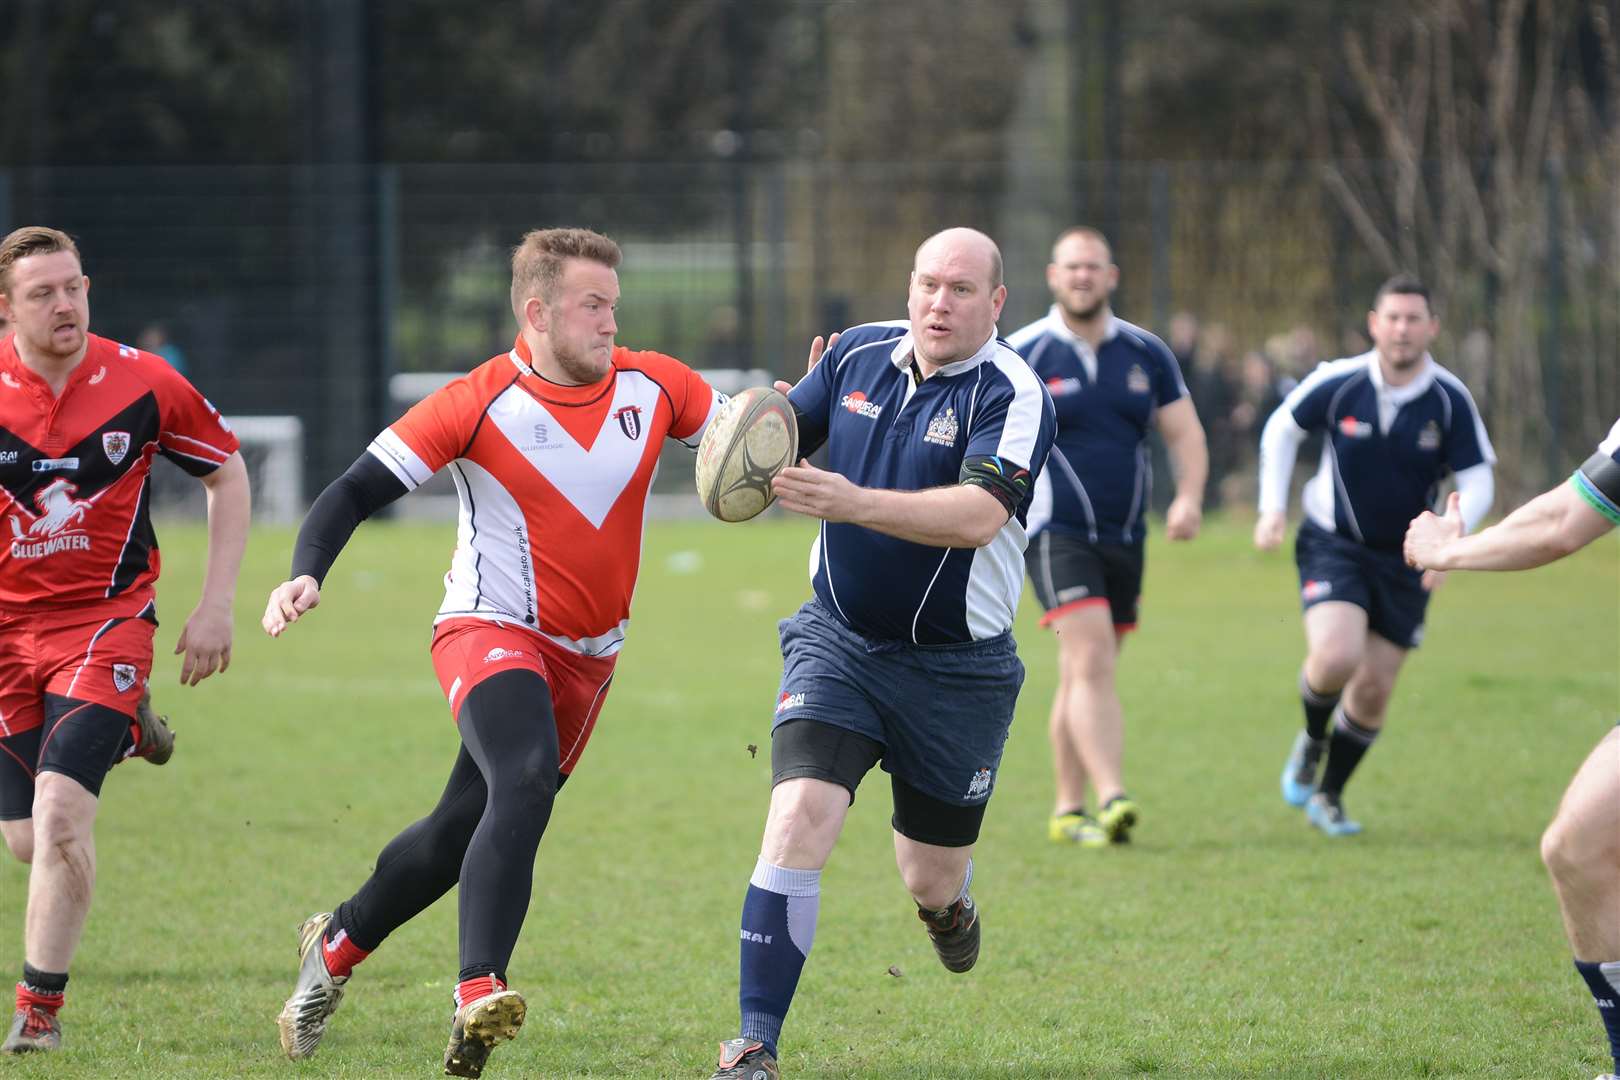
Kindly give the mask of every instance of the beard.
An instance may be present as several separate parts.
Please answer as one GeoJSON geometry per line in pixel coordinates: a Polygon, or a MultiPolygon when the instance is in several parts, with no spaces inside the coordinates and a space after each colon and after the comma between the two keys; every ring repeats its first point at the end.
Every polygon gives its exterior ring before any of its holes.
{"type": "Polygon", "coordinates": [[[1098,315],[1108,303],[1108,297],[1105,295],[1098,298],[1087,307],[1076,307],[1060,301],[1060,305],[1069,317],[1077,321],[1089,321],[1098,315]]]}
{"type": "Polygon", "coordinates": [[[565,343],[559,340],[551,342],[552,356],[560,372],[576,385],[582,385],[597,382],[605,373],[605,369],[596,365],[591,356],[591,350],[581,349],[570,343],[565,343]]]}

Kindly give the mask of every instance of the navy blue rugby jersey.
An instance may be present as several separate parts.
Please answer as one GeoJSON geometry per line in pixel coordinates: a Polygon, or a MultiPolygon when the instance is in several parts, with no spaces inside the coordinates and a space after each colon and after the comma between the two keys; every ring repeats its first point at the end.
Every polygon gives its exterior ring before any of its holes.
{"type": "Polygon", "coordinates": [[[1086,537],[1092,543],[1137,544],[1146,537],[1145,513],[1151,501],[1152,469],[1147,437],[1158,408],[1187,396],[1187,389],[1174,355],[1156,335],[1111,316],[1104,341],[1095,351],[1068,328],[1055,304],[1047,316],[1012,334],[1007,343],[1024,357],[1052,395],[1058,418],[1058,433],[1048,466],[1039,479],[1030,522],[1031,533],[1047,528],[1086,537]]]}
{"type": "Polygon", "coordinates": [[[1481,465],[1494,466],[1495,456],[1477,407],[1462,381],[1428,357],[1419,376],[1399,388],[1386,385],[1375,352],[1321,364],[1289,394],[1278,409],[1291,419],[1300,436],[1318,429],[1326,433],[1318,472],[1306,484],[1302,498],[1307,516],[1319,526],[1378,550],[1400,552],[1409,521],[1435,505],[1440,482],[1449,475],[1481,465]]]}
{"type": "MultiPolygon", "coordinates": [[[[965,458],[994,456],[1007,477],[1022,469],[1038,476],[1050,451],[1055,423],[1050,397],[1022,359],[992,336],[975,355],[941,368],[918,386],[911,375],[912,339],[907,322],[860,325],[842,333],[838,342],[788,395],[799,415],[801,447],[827,446],[827,466],[861,487],[915,491],[958,484],[965,458]]],[[[1031,497],[1028,493],[990,544],[978,549],[943,549],[914,543],[851,524],[823,522],[811,552],[811,579],[817,599],[857,632],[871,638],[925,645],[953,644],[996,637],[1010,629],[1022,587],[1025,524],[1031,497]]]]}

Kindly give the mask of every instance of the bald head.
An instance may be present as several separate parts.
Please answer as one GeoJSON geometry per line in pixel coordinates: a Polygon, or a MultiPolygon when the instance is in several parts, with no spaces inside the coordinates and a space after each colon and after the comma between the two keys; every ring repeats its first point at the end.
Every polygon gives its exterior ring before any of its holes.
{"type": "Polygon", "coordinates": [[[969,228],[952,228],[930,237],[917,250],[911,278],[908,308],[916,357],[928,375],[937,368],[972,356],[990,340],[1007,294],[1002,282],[1002,260],[997,246],[986,234],[969,228]]]}
{"type": "Polygon", "coordinates": [[[913,267],[921,266],[927,257],[941,257],[984,267],[988,291],[992,291],[1003,285],[1003,262],[998,246],[987,234],[968,227],[955,227],[936,233],[921,244],[916,253],[913,267]]]}

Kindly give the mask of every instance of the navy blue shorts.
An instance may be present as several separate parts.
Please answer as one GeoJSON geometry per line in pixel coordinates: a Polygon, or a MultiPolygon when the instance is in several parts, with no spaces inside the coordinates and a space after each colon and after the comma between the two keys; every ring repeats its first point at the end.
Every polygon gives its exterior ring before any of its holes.
{"type": "Polygon", "coordinates": [[[778,626],[784,667],[772,730],[789,721],[810,719],[858,733],[883,745],[881,768],[923,793],[953,806],[979,805],[989,800],[1025,673],[1010,632],[988,640],[942,646],[919,646],[864,638],[812,599],[778,626]]]}
{"type": "Polygon", "coordinates": [[[1425,615],[1430,595],[1421,585],[1422,573],[1407,566],[1400,552],[1382,552],[1332,533],[1306,520],[1301,526],[1296,539],[1295,557],[1300,579],[1302,607],[1306,610],[1320,602],[1339,601],[1355,604],[1368,612],[1369,629],[1402,648],[1416,648],[1422,641],[1425,615]]]}

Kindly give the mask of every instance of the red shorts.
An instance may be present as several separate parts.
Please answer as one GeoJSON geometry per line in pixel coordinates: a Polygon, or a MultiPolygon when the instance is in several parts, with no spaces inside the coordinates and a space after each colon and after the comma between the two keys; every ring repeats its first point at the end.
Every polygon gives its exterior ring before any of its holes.
{"type": "Polygon", "coordinates": [[[154,607],[150,603],[135,616],[110,616],[93,608],[67,612],[0,612],[0,737],[32,730],[44,723],[43,698],[47,694],[98,704],[134,719],[142,690],[150,677],[156,621],[154,607]]]}
{"type": "Polygon", "coordinates": [[[606,697],[617,656],[590,657],[562,647],[534,631],[513,625],[475,618],[462,618],[445,621],[435,628],[431,651],[435,671],[455,719],[467,695],[478,683],[495,674],[516,669],[529,670],[539,675],[550,688],[558,739],[561,773],[569,775],[585,748],[606,697]]]}

